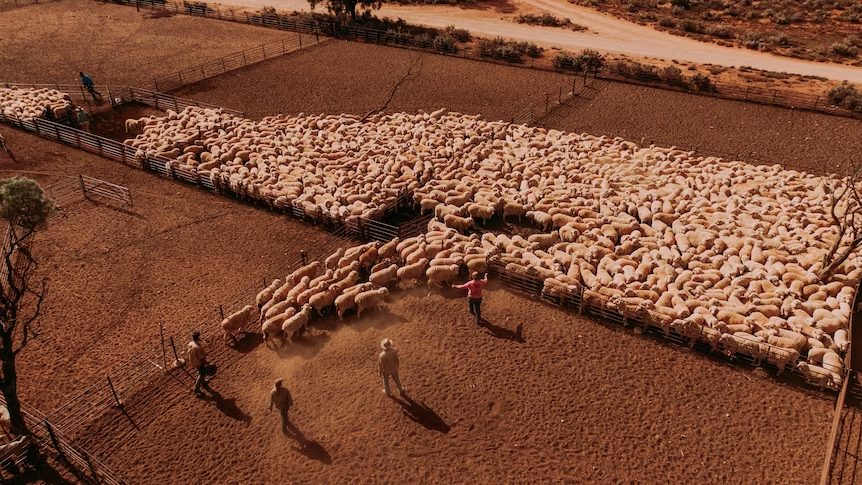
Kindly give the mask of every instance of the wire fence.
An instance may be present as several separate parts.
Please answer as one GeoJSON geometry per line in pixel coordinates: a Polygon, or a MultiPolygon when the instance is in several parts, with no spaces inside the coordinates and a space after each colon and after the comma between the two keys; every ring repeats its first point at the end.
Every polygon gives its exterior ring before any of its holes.
{"type": "Polygon", "coordinates": [[[175,90],[187,85],[199,82],[208,78],[220,75],[225,73],[306,48],[321,42],[320,36],[316,34],[308,35],[300,32],[295,37],[274,42],[237,52],[221,58],[194,66],[153,80],[156,91],[166,92],[175,90]]]}
{"type": "Polygon", "coordinates": [[[9,10],[20,7],[31,5],[50,3],[56,3],[60,0],[0,0],[0,11],[9,10]]]}
{"type": "MultiPolygon", "coordinates": [[[[177,13],[242,23],[281,30],[286,30],[317,37],[324,36],[347,40],[421,50],[444,55],[557,72],[586,75],[586,71],[557,69],[549,57],[527,57],[526,62],[521,55],[501,55],[468,46],[457,48],[448,44],[436,44],[429,40],[426,30],[433,33],[433,29],[413,28],[423,34],[411,33],[394,29],[385,30],[353,25],[344,25],[334,20],[319,18],[312,20],[308,17],[245,11],[231,8],[226,10],[200,2],[177,3],[163,0],[115,0],[116,3],[177,13]]],[[[615,70],[606,68],[589,74],[598,78],[684,92],[689,93],[796,109],[802,109],[849,117],[862,117],[862,113],[844,107],[832,105],[826,97],[796,90],[786,90],[715,81],[706,86],[673,80],[665,80],[655,72],[644,73],[639,70],[615,70]]]]}

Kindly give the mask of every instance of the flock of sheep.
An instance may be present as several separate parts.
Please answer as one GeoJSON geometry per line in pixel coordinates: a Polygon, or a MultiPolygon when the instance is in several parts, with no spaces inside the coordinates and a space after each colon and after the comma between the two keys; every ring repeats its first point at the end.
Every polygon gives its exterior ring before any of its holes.
{"type": "Polygon", "coordinates": [[[5,117],[26,121],[41,117],[44,113],[46,107],[50,108],[55,118],[59,118],[67,114],[73,105],[68,94],[53,89],[43,88],[38,89],[20,88],[13,86],[8,88],[0,87],[0,111],[5,117]]]}
{"type": "MultiPolygon", "coordinates": [[[[816,276],[837,233],[830,214],[830,182],[806,173],[700,156],[674,148],[642,147],[623,140],[496,122],[440,110],[432,113],[376,115],[364,120],[353,116],[274,116],[255,122],[211,110],[192,108],[163,117],[128,121],[127,130],[139,134],[127,143],[144,151],[159,153],[214,179],[216,186],[338,218],[367,217],[402,192],[412,194],[420,210],[435,212],[428,233],[414,241],[390,242],[374,251],[396,249],[359,267],[372,272],[416,271],[433,282],[453,278],[462,267],[479,270],[493,257],[512,270],[544,281],[545,293],[584,290],[585,298],[599,298],[618,310],[648,315],[666,329],[712,344],[716,348],[785,366],[803,358],[797,367],[815,383],[834,386],[842,380],[842,354],[849,345],[847,330],[856,285],[862,273],[856,253],[826,282],[816,276]],[[456,236],[491,218],[524,218],[545,231],[526,239],[504,235],[456,236]]],[[[322,309],[343,296],[384,286],[371,279],[363,284],[337,261],[282,280],[261,305],[265,334],[291,333],[310,317],[310,308],[322,309]]],[[[371,248],[355,248],[348,256],[359,258],[371,248]]],[[[849,210],[845,201],[838,213],[849,210]]]]}

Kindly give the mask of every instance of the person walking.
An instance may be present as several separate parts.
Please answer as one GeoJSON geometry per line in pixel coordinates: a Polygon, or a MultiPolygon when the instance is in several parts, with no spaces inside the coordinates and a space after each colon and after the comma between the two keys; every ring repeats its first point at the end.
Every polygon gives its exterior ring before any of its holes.
{"type": "Polygon", "coordinates": [[[90,130],[90,118],[86,111],[80,106],[76,110],[76,121],[78,126],[84,131],[89,132],[90,130]]]}
{"type": "Polygon", "coordinates": [[[202,395],[201,387],[210,389],[206,379],[208,372],[207,357],[200,340],[200,332],[196,331],[192,333],[192,339],[187,345],[188,361],[192,368],[196,369],[197,373],[197,377],[193,392],[198,395],[202,395]]]}
{"type": "Polygon", "coordinates": [[[487,273],[485,274],[484,278],[480,278],[480,274],[477,272],[472,272],[472,280],[464,284],[458,285],[453,285],[453,288],[462,289],[466,288],[468,291],[468,306],[470,313],[475,315],[477,325],[481,323],[481,314],[482,292],[483,287],[487,284],[488,280],[487,273]]]}
{"type": "Polygon", "coordinates": [[[289,391],[286,387],[283,387],[283,379],[279,378],[274,381],[274,386],[271,392],[270,396],[269,411],[271,412],[274,407],[279,410],[282,421],[282,428],[287,427],[288,421],[288,412],[293,403],[292,397],[289,391]]]}
{"type": "Polygon", "coordinates": [[[381,343],[382,352],[378,356],[379,372],[383,380],[384,386],[383,392],[388,396],[391,396],[389,384],[389,378],[391,377],[399,391],[403,395],[407,394],[401,384],[399,376],[399,357],[390,339],[386,338],[381,343]]]}
{"type": "Polygon", "coordinates": [[[79,72],[79,77],[83,86],[87,89],[88,93],[92,96],[94,101],[102,99],[102,95],[97,91],[96,91],[93,80],[91,76],[83,72],[79,72]]]}

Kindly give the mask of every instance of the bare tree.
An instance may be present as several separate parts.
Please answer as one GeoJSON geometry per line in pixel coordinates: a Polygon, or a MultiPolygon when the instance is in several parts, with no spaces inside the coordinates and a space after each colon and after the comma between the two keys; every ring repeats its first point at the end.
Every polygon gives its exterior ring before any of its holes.
{"type": "Polygon", "coordinates": [[[381,0],[308,0],[311,9],[314,10],[317,4],[321,3],[325,5],[330,14],[342,20],[345,16],[349,15],[351,21],[356,22],[358,17],[357,12],[357,7],[362,7],[368,10],[379,9],[382,3],[381,0]]]}
{"type": "Polygon", "coordinates": [[[21,177],[0,180],[0,220],[6,223],[6,235],[0,263],[0,362],[0,388],[10,415],[12,433],[16,435],[27,434],[28,430],[21,411],[17,385],[16,358],[36,334],[34,324],[38,318],[47,292],[47,280],[34,278],[37,263],[30,250],[35,233],[43,227],[54,206],[46,197],[36,181],[21,177]]]}
{"type": "Polygon", "coordinates": [[[840,266],[850,255],[854,251],[862,245],[862,200],[860,196],[858,184],[862,175],[862,168],[854,170],[849,177],[839,180],[823,181],[830,195],[831,216],[833,225],[837,228],[838,232],[836,237],[828,252],[824,254],[818,276],[821,281],[829,279],[840,266]]]}

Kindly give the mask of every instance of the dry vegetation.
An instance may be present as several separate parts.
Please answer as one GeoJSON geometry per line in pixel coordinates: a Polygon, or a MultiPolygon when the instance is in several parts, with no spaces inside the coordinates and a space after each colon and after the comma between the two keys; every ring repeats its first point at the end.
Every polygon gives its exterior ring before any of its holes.
{"type": "Polygon", "coordinates": [[[726,45],[734,45],[807,59],[824,60],[861,64],[859,55],[862,50],[862,3],[855,0],[742,0],[569,0],[574,3],[591,7],[633,21],[677,34],[720,43],[726,45]]]}

